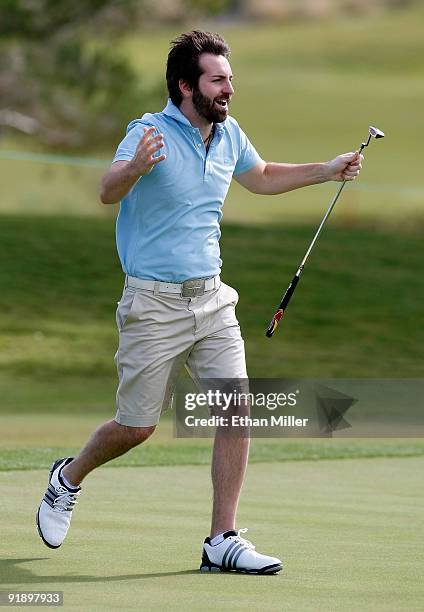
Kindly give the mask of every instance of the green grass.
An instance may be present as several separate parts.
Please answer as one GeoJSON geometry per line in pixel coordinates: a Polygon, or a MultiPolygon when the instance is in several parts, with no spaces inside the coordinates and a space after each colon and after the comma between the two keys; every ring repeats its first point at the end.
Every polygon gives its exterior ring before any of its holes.
{"type": "MultiPolygon", "coordinates": [[[[99,424],[111,418],[112,414],[96,413],[81,415],[48,414],[42,413],[37,415],[31,414],[16,415],[2,414],[2,442],[0,446],[0,471],[44,469],[60,456],[74,456],[99,424]]],[[[411,457],[424,455],[424,439],[303,439],[291,440],[254,438],[251,444],[250,463],[262,463],[296,461],[351,459],[383,457],[411,457]]],[[[108,464],[106,468],[168,466],[209,465],[211,460],[212,439],[187,439],[175,438],[173,432],[173,421],[170,414],[163,417],[153,437],[146,443],[108,464]]]]}
{"type": "MultiPolygon", "coordinates": [[[[265,339],[264,330],[314,231],[315,227],[252,227],[228,225],[224,228],[222,242],[224,280],[236,286],[240,295],[238,315],[245,338],[250,377],[300,378],[317,377],[421,377],[424,341],[420,305],[424,298],[424,283],[418,272],[423,265],[420,234],[406,234],[362,228],[349,230],[332,225],[327,227],[303,277],[284,322],[272,340],[265,339]]],[[[1,411],[27,411],[112,410],[116,377],[113,359],[117,340],[114,319],[116,304],[122,289],[122,275],[115,251],[112,221],[98,219],[27,217],[1,217],[0,238],[4,254],[0,277],[0,303],[2,314],[0,325],[1,411]]]]}
{"type": "Polygon", "coordinates": [[[325,612],[329,610],[387,612],[421,610],[423,605],[421,542],[417,536],[423,521],[422,458],[405,459],[376,459],[321,462],[255,465],[250,466],[240,508],[239,525],[250,527],[247,537],[252,539],[260,551],[281,556],[286,564],[283,573],[273,577],[221,575],[203,575],[198,572],[202,540],[208,532],[210,489],[208,469],[204,466],[109,470],[101,469],[89,476],[74,517],[70,533],[63,547],[55,551],[45,548],[38,536],[34,524],[34,511],[44,490],[46,471],[0,473],[2,493],[2,534],[1,587],[5,590],[64,590],[64,610],[160,610],[217,610],[217,599],[222,609],[243,610],[276,610],[325,612]]]}
{"type": "MultiPolygon", "coordinates": [[[[274,20],[262,23],[254,22],[234,25],[230,23],[207,24],[224,35],[233,50],[231,59],[246,70],[261,70],[276,66],[306,70],[331,70],[342,73],[353,71],[358,74],[379,74],[418,75],[422,68],[424,48],[420,21],[424,15],[424,10],[421,3],[415,1],[415,5],[404,10],[380,12],[374,14],[339,16],[331,18],[292,21],[274,20]]],[[[127,36],[122,49],[132,61],[133,67],[148,78],[160,71],[167,53],[170,40],[181,32],[181,26],[177,24],[171,28],[150,28],[141,36],[137,33],[127,36]],[[156,41],[156,53],[149,52],[152,40],[156,41]]]]}
{"type": "MultiPolygon", "coordinates": [[[[28,469],[46,466],[55,456],[75,453],[98,424],[114,415],[116,376],[113,360],[117,340],[114,315],[122,284],[122,275],[115,251],[112,220],[95,219],[3,216],[0,226],[0,240],[5,250],[0,276],[0,304],[2,311],[0,326],[0,386],[2,422],[0,469],[28,469]]],[[[238,288],[240,295],[238,315],[246,341],[249,376],[258,378],[359,377],[401,378],[420,377],[423,359],[420,308],[424,295],[424,284],[416,271],[422,268],[421,239],[419,235],[358,228],[350,230],[333,225],[325,230],[283,323],[272,341],[264,338],[264,329],[313,232],[314,227],[257,227],[226,225],[223,232],[224,279],[238,288]]],[[[359,457],[421,455],[424,451],[421,440],[342,440],[253,441],[252,462],[359,457]]],[[[151,442],[111,464],[117,466],[204,464],[210,461],[210,440],[174,440],[167,418],[151,442]]]]}

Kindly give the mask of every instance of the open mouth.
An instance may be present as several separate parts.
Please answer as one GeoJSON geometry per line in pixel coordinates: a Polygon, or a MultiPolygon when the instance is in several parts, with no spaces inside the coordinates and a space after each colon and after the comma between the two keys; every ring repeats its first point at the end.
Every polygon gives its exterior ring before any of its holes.
{"type": "Polygon", "coordinates": [[[223,110],[226,110],[228,107],[228,100],[226,99],[218,99],[214,101],[216,105],[223,110]]]}

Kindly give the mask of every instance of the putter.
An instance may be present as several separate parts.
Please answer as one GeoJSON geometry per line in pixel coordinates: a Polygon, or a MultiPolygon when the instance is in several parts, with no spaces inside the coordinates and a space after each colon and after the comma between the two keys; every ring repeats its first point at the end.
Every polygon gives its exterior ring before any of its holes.
{"type": "MultiPolygon", "coordinates": [[[[333,199],[303,259],[297,271],[287,289],[266,331],[266,335],[269,339],[272,337],[280,321],[283,316],[298,283],[302,272],[305,266],[307,260],[326,221],[333,209],[347,181],[344,180],[333,199]]],[[[368,146],[372,138],[378,139],[384,137],[384,132],[370,125],[369,129],[368,140],[362,143],[358,153],[361,153],[364,148],[368,146]]]]}

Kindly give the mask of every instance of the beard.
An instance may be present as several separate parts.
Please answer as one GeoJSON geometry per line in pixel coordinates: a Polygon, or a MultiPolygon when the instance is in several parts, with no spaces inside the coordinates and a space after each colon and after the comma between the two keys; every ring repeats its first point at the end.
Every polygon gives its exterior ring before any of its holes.
{"type": "Polygon", "coordinates": [[[227,108],[219,108],[214,99],[208,97],[203,95],[198,87],[194,85],[192,98],[193,104],[198,114],[210,123],[221,123],[228,117],[228,106],[230,101],[228,97],[221,96],[221,99],[227,100],[227,108]]]}

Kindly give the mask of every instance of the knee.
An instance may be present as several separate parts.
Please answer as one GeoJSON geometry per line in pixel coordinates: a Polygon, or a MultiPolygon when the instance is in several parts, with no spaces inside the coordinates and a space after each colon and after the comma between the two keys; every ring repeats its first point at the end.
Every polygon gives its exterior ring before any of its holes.
{"type": "Polygon", "coordinates": [[[123,426],[125,427],[128,440],[130,447],[135,446],[140,444],[146,440],[152,435],[156,428],[156,425],[148,427],[135,427],[123,426]]]}

